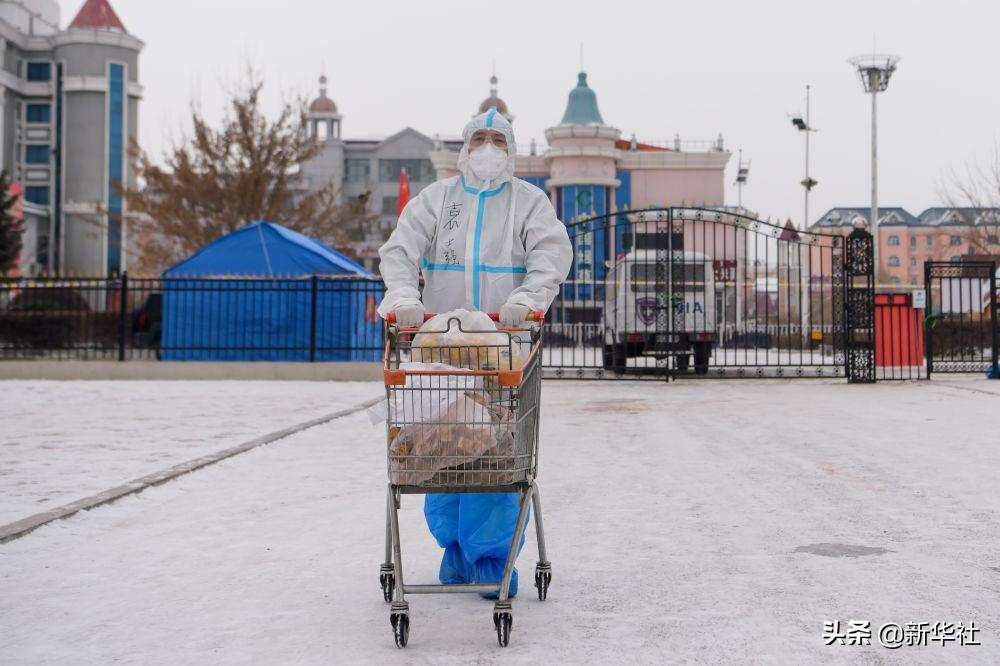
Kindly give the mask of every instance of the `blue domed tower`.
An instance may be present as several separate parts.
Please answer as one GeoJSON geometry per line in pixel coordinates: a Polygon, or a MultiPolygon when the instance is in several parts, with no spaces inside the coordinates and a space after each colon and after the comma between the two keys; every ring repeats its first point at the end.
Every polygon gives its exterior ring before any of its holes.
{"type": "Polygon", "coordinates": [[[617,173],[619,151],[617,144],[621,134],[620,130],[606,124],[599,110],[595,91],[589,87],[586,72],[580,71],[577,84],[569,93],[567,105],[560,124],[546,130],[545,134],[550,147],[545,156],[551,174],[547,186],[554,196],[557,213],[562,220],[570,225],[570,235],[574,238],[575,258],[572,277],[582,292],[568,296],[584,299],[592,298],[585,283],[604,278],[604,263],[613,249],[602,224],[592,233],[582,233],[571,225],[580,218],[600,216],[612,213],[617,191],[621,183],[617,173]]]}
{"type": "Polygon", "coordinates": [[[616,143],[620,137],[621,131],[606,124],[599,110],[595,91],[588,86],[586,72],[579,72],[577,85],[570,91],[566,108],[560,124],[546,130],[545,135],[551,148],[546,154],[551,176],[547,186],[555,193],[557,212],[566,221],[583,216],[603,215],[610,212],[614,191],[621,183],[616,175],[616,165],[619,153],[616,143]]]}
{"type": "Polygon", "coordinates": [[[577,85],[569,94],[568,104],[560,125],[595,125],[599,126],[605,124],[598,108],[596,93],[587,85],[587,76],[586,72],[579,72],[577,85]]]}

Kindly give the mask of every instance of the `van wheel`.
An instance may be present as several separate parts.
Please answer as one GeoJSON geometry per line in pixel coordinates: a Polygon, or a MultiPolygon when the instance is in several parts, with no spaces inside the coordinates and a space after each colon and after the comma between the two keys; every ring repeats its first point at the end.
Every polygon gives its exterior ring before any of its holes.
{"type": "Polygon", "coordinates": [[[711,348],[710,344],[704,343],[696,343],[694,351],[695,373],[699,375],[704,375],[708,373],[709,367],[709,361],[711,354],[711,348]]]}
{"type": "Polygon", "coordinates": [[[617,374],[624,374],[626,366],[626,353],[624,344],[615,344],[609,345],[605,344],[603,348],[603,366],[605,370],[611,371],[617,374]]]}
{"type": "Polygon", "coordinates": [[[676,356],[676,364],[677,370],[682,371],[688,370],[690,361],[690,356],[687,354],[681,354],[676,356]]]}

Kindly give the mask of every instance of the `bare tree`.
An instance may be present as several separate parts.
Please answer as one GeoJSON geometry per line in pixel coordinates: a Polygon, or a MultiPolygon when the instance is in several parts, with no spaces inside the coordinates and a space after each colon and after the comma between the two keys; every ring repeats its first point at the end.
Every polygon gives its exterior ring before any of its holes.
{"type": "Polygon", "coordinates": [[[135,172],[143,187],[132,189],[119,187],[132,229],[137,232],[138,264],[143,271],[158,271],[180,260],[220,237],[257,220],[272,221],[341,248],[361,228],[377,217],[367,211],[365,199],[341,201],[332,182],[319,190],[307,190],[300,166],[318,154],[321,145],[308,132],[304,103],[286,103],[273,122],[262,113],[260,96],[263,85],[252,75],[244,91],[232,94],[221,128],[213,128],[197,109],[192,109],[193,133],[176,144],[166,156],[162,167],[135,145],[129,149],[135,172]]]}
{"type": "Polygon", "coordinates": [[[942,197],[948,207],[957,209],[958,213],[969,226],[963,234],[964,239],[970,244],[970,253],[986,255],[1000,255],[1000,143],[994,146],[992,160],[985,166],[967,166],[965,176],[953,176],[942,197]]]}

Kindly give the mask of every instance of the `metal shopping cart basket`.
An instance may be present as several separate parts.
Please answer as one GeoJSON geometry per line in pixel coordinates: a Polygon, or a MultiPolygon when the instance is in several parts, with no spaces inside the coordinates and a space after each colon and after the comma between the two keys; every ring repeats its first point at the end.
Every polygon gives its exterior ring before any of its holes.
{"type": "Polygon", "coordinates": [[[446,330],[422,332],[396,327],[393,314],[387,320],[384,372],[387,400],[387,439],[388,489],[385,558],[379,575],[385,601],[391,603],[390,618],[397,647],[407,646],[410,618],[407,594],[452,593],[498,593],[492,614],[499,644],[507,647],[513,619],[509,587],[520,541],[527,526],[529,503],[533,504],[538,550],[535,580],[539,600],[545,600],[551,579],[551,568],[546,556],[539,492],[536,484],[541,366],[541,326],[544,313],[533,313],[529,328],[482,331],[465,330],[459,318],[448,319],[446,330]],[[519,514],[500,583],[494,584],[404,584],[398,516],[402,495],[410,494],[506,492],[519,493],[519,514]],[[458,346],[449,343],[449,338],[469,343],[458,346]]]}

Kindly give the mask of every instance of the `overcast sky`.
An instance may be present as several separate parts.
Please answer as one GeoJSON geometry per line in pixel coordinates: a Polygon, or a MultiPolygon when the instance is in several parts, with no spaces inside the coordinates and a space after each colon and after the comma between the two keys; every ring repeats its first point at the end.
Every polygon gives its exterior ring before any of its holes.
{"type": "MultiPolygon", "coordinates": [[[[763,215],[802,221],[803,138],[791,125],[790,114],[804,110],[804,85],[812,85],[812,113],[811,172],[819,182],[809,203],[812,222],[833,205],[867,206],[870,198],[870,102],[846,59],[875,49],[902,57],[887,92],[879,96],[880,203],[917,212],[940,202],[941,184],[970,165],[987,163],[1000,139],[1000,2],[994,0],[934,2],[908,1],[700,1],[528,2],[483,3],[376,0],[169,0],[111,0],[128,30],[146,42],[139,71],[146,91],[140,115],[143,146],[157,156],[184,130],[190,101],[195,98],[210,118],[221,116],[225,89],[238,81],[248,61],[265,77],[270,106],[297,94],[314,96],[321,70],[330,78],[330,95],[341,109],[344,137],[387,136],[408,125],[429,135],[456,135],[488,92],[488,79],[495,59],[501,95],[511,107],[518,142],[544,141],[544,129],[559,122],[579,67],[580,43],[584,45],[585,67],[605,121],[642,140],[713,139],[721,132],[734,154],[726,173],[727,203],[735,204],[736,148],[752,164],[743,203],[763,215]]],[[[64,25],[73,17],[83,0],[62,0],[64,25]]]]}

